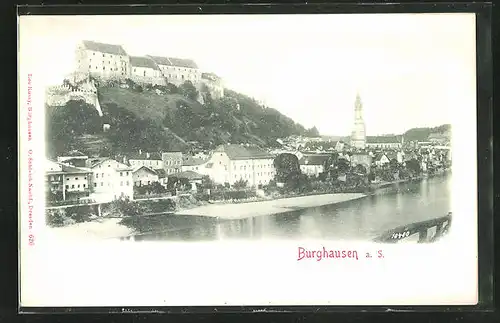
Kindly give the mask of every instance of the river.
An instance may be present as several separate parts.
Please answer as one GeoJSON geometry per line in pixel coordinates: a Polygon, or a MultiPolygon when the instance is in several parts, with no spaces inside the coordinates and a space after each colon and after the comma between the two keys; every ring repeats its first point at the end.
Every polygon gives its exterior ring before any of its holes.
{"type": "Polygon", "coordinates": [[[445,215],[450,211],[451,185],[451,174],[411,182],[395,184],[377,191],[375,195],[339,204],[306,209],[274,215],[256,217],[238,220],[219,220],[207,217],[198,219],[194,225],[180,226],[182,228],[160,233],[138,235],[133,238],[137,241],[150,241],[154,240],[177,241],[221,240],[284,239],[295,239],[314,238],[332,240],[370,240],[385,231],[398,226],[440,217],[445,215]]]}

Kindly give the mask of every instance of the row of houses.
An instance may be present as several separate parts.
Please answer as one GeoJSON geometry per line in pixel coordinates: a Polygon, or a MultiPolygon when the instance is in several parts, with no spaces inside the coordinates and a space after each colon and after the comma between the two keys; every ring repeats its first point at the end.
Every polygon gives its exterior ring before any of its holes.
{"type": "Polygon", "coordinates": [[[77,45],[75,52],[75,73],[86,75],[88,74],[94,77],[102,79],[111,79],[122,80],[129,78],[138,83],[164,85],[168,82],[177,85],[177,86],[187,81],[191,81],[194,85],[200,88],[202,84],[206,85],[214,98],[219,98],[224,96],[224,86],[221,78],[215,74],[202,72],[194,60],[189,59],[148,55],[144,56],[130,56],[121,45],[108,44],[85,40],[77,45]]]}
{"type": "Polygon", "coordinates": [[[133,199],[134,186],[150,185],[156,182],[166,187],[169,179],[174,177],[188,179],[192,184],[192,189],[196,189],[196,183],[201,183],[202,176],[208,176],[217,184],[233,185],[239,181],[246,181],[248,186],[266,185],[275,176],[274,155],[258,148],[232,144],[222,145],[206,156],[196,157],[178,152],[149,153],[140,151],[136,154],[124,156],[118,160],[110,158],[91,158],[79,152],[72,152],[66,156],[59,156],[56,161],[48,161],[46,171],[47,190],[50,196],[57,200],[79,200],[88,198],[97,202],[104,202],[123,197],[133,199]]]}
{"type": "MultiPolygon", "coordinates": [[[[134,186],[144,186],[158,183],[165,187],[173,177],[187,179],[191,184],[191,189],[196,190],[196,184],[201,183],[204,176],[208,176],[214,183],[231,186],[240,181],[246,181],[249,187],[258,187],[267,185],[275,176],[274,158],[281,152],[269,152],[256,147],[232,144],[226,144],[218,147],[209,154],[185,155],[180,152],[172,152],[152,153],[139,151],[135,154],[120,157],[119,160],[100,157],[92,158],[78,152],[73,152],[65,156],[58,157],[56,161],[48,161],[46,171],[47,190],[50,196],[57,200],[75,200],[90,198],[98,202],[104,202],[123,197],[134,199],[134,186]]],[[[362,153],[339,153],[338,157],[347,161],[350,166],[363,165],[369,173],[372,166],[382,166],[394,160],[403,164],[410,159],[419,159],[424,171],[428,163],[440,163],[451,155],[430,149],[424,152],[396,150],[362,153]]],[[[302,173],[311,176],[317,176],[324,172],[331,154],[304,153],[296,151],[289,151],[297,156],[302,173]]]]}

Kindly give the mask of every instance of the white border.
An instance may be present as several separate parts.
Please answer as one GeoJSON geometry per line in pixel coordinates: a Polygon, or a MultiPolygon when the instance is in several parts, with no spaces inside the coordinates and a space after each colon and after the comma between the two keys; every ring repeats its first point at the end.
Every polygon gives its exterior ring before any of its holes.
{"type": "Polygon", "coordinates": [[[358,249],[361,255],[367,250],[384,249],[385,259],[379,262],[363,260],[355,261],[297,261],[297,242],[249,243],[242,242],[220,243],[150,243],[104,242],[83,244],[49,240],[44,229],[43,209],[44,101],[43,64],[36,55],[36,48],[43,45],[40,40],[29,38],[20,25],[19,106],[20,198],[21,306],[141,306],[302,305],[469,305],[477,303],[477,259],[476,142],[476,113],[475,74],[471,76],[472,93],[456,92],[464,97],[453,115],[453,196],[452,207],[454,219],[451,231],[447,239],[434,245],[379,246],[365,243],[327,243],[320,241],[303,241],[301,246],[313,248],[358,249]],[[28,228],[27,189],[27,159],[30,148],[32,152],[33,213],[35,217],[32,230],[28,228]],[[27,74],[32,74],[32,141],[27,140],[27,74]],[[34,246],[29,245],[29,234],[34,235],[34,246]]]}

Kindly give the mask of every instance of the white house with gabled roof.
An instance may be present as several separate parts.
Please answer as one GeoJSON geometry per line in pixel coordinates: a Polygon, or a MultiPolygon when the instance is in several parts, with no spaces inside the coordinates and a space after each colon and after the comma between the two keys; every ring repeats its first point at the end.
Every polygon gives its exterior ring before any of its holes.
{"type": "Polygon", "coordinates": [[[163,76],[167,79],[168,82],[176,85],[180,85],[187,81],[191,81],[195,86],[200,83],[201,79],[201,72],[199,68],[196,63],[190,59],[180,58],[166,57],[154,56],[148,55],[158,66],[162,72],[163,76]]]}
{"type": "Polygon", "coordinates": [[[92,196],[97,202],[109,202],[121,198],[126,198],[133,199],[133,168],[110,158],[88,158],[86,165],[92,172],[91,183],[93,191],[92,196]]]}
{"type": "Polygon", "coordinates": [[[130,58],[129,56],[121,45],[113,44],[109,44],[86,40],[85,40],[77,45],[75,52],[75,56],[76,72],[83,73],[88,73],[95,77],[105,79],[122,79],[130,75],[130,58]]]}
{"type": "Polygon", "coordinates": [[[275,177],[274,156],[267,152],[256,147],[232,144],[222,145],[215,149],[210,159],[206,165],[208,170],[208,174],[214,182],[221,184],[228,183],[231,185],[240,180],[244,180],[248,182],[248,186],[266,185],[275,177]]]}
{"type": "Polygon", "coordinates": [[[166,83],[165,79],[158,65],[149,57],[130,56],[131,72],[131,79],[137,83],[159,85],[165,85],[166,83]]]}

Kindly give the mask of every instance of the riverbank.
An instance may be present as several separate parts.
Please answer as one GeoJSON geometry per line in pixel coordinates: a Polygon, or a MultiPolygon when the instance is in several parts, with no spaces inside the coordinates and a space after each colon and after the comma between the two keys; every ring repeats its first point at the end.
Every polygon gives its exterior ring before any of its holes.
{"type": "Polygon", "coordinates": [[[59,239],[65,239],[62,241],[83,240],[90,240],[94,239],[96,240],[118,238],[132,235],[136,231],[126,226],[119,223],[123,220],[120,218],[100,218],[91,221],[73,224],[63,227],[46,227],[50,235],[59,239]]]}
{"type": "Polygon", "coordinates": [[[197,207],[187,210],[183,210],[173,213],[176,215],[188,215],[206,217],[211,217],[221,219],[242,219],[257,216],[270,215],[298,210],[308,208],[341,203],[366,197],[368,195],[361,193],[340,193],[336,194],[329,194],[313,195],[297,197],[236,204],[214,204],[197,207]]]}

